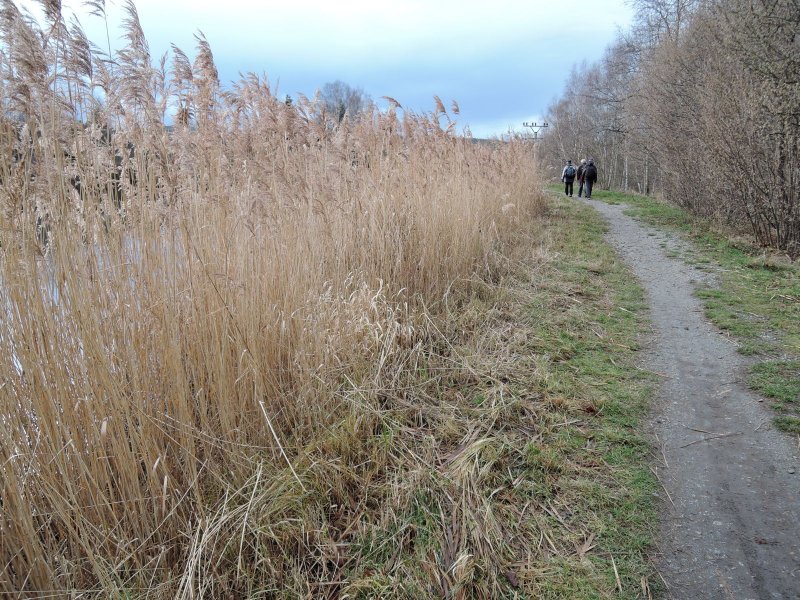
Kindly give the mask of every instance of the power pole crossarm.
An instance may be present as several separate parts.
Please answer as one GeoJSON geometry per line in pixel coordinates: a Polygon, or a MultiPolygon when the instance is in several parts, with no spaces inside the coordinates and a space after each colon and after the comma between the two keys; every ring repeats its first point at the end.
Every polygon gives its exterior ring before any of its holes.
{"type": "Polygon", "coordinates": [[[539,124],[536,122],[533,123],[525,122],[524,121],[523,126],[529,128],[533,131],[533,136],[534,140],[537,140],[539,131],[540,131],[549,126],[550,125],[546,122],[539,124]]]}

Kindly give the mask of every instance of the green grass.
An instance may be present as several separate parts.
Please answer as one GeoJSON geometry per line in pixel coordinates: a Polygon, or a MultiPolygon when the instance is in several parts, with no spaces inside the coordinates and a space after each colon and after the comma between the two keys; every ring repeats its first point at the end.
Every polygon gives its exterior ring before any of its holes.
{"type": "Polygon", "coordinates": [[[601,191],[593,195],[596,199],[616,204],[625,203],[630,207],[625,212],[661,229],[679,233],[691,242],[691,251],[678,254],[683,260],[713,274],[717,282],[717,286],[700,289],[696,294],[703,300],[706,316],[722,330],[738,342],[739,352],[755,358],[748,380],[751,387],[772,400],[778,414],[774,421],[778,428],[793,433],[800,433],[800,314],[800,265],[752,246],[742,239],[716,230],[706,221],[652,198],[609,191],[601,191]]]}
{"type": "Polygon", "coordinates": [[[774,399],[773,407],[781,413],[776,419],[776,425],[785,431],[800,434],[800,370],[800,360],[777,360],[758,363],[752,368],[748,382],[751,387],[767,397],[774,399]]]}
{"type": "Polygon", "coordinates": [[[656,519],[654,496],[658,494],[658,485],[647,466],[650,449],[640,432],[640,425],[655,386],[650,375],[633,367],[637,347],[637,332],[642,326],[646,307],[642,290],[603,239],[607,226],[593,211],[578,203],[559,199],[551,214],[555,258],[534,301],[529,305],[529,317],[536,330],[535,350],[545,358],[547,369],[546,390],[553,403],[564,412],[564,423],[578,418],[578,423],[561,426],[557,421],[541,442],[549,449],[530,452],[532,469],[547,473],[559,472],[568,464],[571,476],[558,477],[558,494],[572,506],[572,517],[597,534],[588,564],[574,565],[567,560],[555,567],[564,577],[555,577],[542,589],[542,598],[594,598],[616,593],[615,564],[622,584],[622,597],[640,598],[642,579],[652,575],[646,557],[656,519]],[[610,480],[598,475],[596,464],[610,469],[610,480]],[[574,472],[575,464],[583,467],[574,472]]]}

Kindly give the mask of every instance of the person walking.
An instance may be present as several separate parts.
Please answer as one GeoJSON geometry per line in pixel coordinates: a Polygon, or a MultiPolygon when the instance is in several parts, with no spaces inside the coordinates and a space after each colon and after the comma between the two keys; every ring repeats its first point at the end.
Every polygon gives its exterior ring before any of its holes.
{"type": "Polygon", "coordinates": [[[576,176],[579,186],[578,195],[579,199],[582,195],[584,187],[584,173],[586,165],[586,159],[581,159],[580,164],[578,167],[576,176]]]}
{"type": "Polygon", "coordinates": [[[575,177],[576,173],[576,169],[572,164],[572,160],[567,160],[567,164],[564,168],[562,172],[561,181],[565,183],[565,195],[572,197],[573,195],[573,184],[575,177]]]}
{"type": "Polygon", "coordinates": [[[596,184],[598,172],[592,158],[588,158],[586,166],[583,173],[585,190],[586,191],[585,198],[587,199],[591,199],[592,189],[595,182],[596,184]]]}

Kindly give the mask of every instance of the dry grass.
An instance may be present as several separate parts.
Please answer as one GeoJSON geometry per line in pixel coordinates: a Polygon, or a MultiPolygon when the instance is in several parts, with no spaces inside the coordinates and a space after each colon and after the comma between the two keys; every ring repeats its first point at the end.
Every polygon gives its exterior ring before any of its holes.
{"type": "Polygon", "coordinates": [[[48,22],[40,26],[23,17],[8,0],[2,2],[0,76],[5,101],[1,132],[0,294],[5,307],[0,336],[0,593],[33,597],[177,597],[412,597],[434,593],[456,597],[494,597],[505,576],[507,537],[490,487],[510,457],[502,439],[485,435],[493,427],[516,427],[528,409],[505,398],[502,385],[478,408],[457,386],[493,376],[456,353],[451,342],[465,321],[469,295],[502,275],[501,249],[536,219],[540,207],[529,149],[513,143],[494,147],[474,144],[441,128],[443,104],[430,114],[413,114],[396,108],[331,127],[308,99],[287,107],[258,77],[245,77],[231,91],[220,90],[210,48],[201,37],[194,62],[176,48],[172,62],[153,67],[133,4],[128,3],[127,46],[107,57],[60,19],[60,3],[48,3],[48,22]],[[180,106],[182,116],[173,132],[162,126],[166,106],[180,106]]]}

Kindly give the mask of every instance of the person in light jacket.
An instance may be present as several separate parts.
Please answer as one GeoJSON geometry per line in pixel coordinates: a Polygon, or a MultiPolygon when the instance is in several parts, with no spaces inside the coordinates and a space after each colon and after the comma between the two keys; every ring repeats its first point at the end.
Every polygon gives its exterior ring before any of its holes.
{"type": "Polygon", "coordinates": [[[579,198],[582,197],[582,193],[584,188],[584,173],[586,165],[586,159],[581,159],[580,164],[577,170],[577,180],[579,185],[578,196],[579,198]]]}

